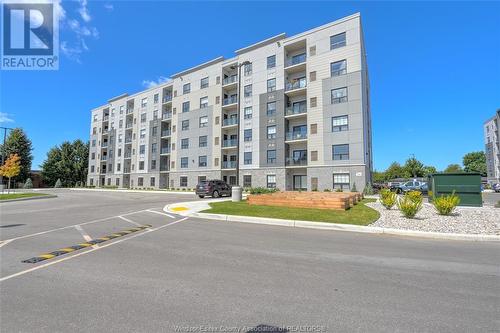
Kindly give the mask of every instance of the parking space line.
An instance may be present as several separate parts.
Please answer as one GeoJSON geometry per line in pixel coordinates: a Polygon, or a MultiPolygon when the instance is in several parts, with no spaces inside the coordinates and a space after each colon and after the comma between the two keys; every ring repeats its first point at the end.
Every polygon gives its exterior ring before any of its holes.
{"type": "Polygon", "coordinates": [[[6,241],[1,241],[0,244],[0,248],[6,245],[12,241],[13,240],[4,240],[6,241]]]}
{"type": "MultiPolygon", "coordinates": [[[[92,239],[83,229],[80,225],[76,225],[75,228],[76,229],[77,229],[85,240],[87,242],[91,241],[92,239]]],[[[94,247],[98,247],[98,245],[96,244],[92,246],[94,247]]]]}
{"type": "Polygon", "coordinates": [[[122,216],[119,216],[119,218],[125,221],[135,225],[137,226],[141,226],[140,224],[136,222],[122,216]]]}
{"type": "Polygon", "coordinates": [[[176,218],[172,215],[156,211],[149,209],[146,210],[146,211],[151,213],[155,213],[161,215],[167,216],[171,218],[176,218]]]}
{"type": "Polygon", "coordinates": [[[181,219],[158,227],[147,230],[143,233],[135,234],[101,246],[98,248],[92,248],[86,251],[80,252],[58,259],[49,262],[29,269],[0,278],[0,282],[2,282],[37,270],[68,260],[75,258],[88,253],[104,249],[108,247],[136,237],[139,237],[164,228],[179,223],[188,219],[187,217],[181,219]]]}

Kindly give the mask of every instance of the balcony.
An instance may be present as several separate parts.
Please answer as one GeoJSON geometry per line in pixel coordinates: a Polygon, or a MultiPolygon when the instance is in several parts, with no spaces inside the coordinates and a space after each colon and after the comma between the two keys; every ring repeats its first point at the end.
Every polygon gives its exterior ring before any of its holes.
{"type": "Polygon", "coordinates": [[[107,155],[103,155],[102,157],[101,155],[101,161],[106,161],[107,159],[107,155]]]}
{"type": "Polygon", "coordinates": [[[125,144],[133,143],[132,142],[132,137],[129,137],[125,138],[125,144]]]}
{"type": "Polygon", "coordinates": [[[289,132],[287,133],[286,134],[286,140],[284,141],[293,141],[306,140],[307,138],[307,133],[305,132],[289,132]]]}
{"type": "Polygon", "coordinates": [[[163,97],[163,103],[167,103],[172,101],[172,95],[167,95],[163,97]]]}
{"type": "Polygon", "coordinates": [[[170,111],[166,112],[163,112],[162,114],[162,118],[160,119],[164,120],[168,120],[172,118],[172,112],[170,111]]]}
{"type": "Polygon", "coordinates": [[[307,108],[305,103],[301,104],[295,105],[291,107],[287,107],[285,111],[285,117],[294,116],[305,115],[307,112],[307,108]]]}
{"type": "Polygon", "coordinates": [[[128,174],[126,173],[130,173],[130,168],[124,168],[123,173],[128,174]]]}
{"type": "Polygon", "coordinates": [[[160,154],[162,155],[169,154],[170,154],[171,150],[171,148],[169,147],[162,147],[161,150],[160,154]]]}
{"type": "Polygon", "coordinates": [[[238,120],[237,117],[231,117],[223,120],[222,128],[223,127],[233,126],[238,124],[238,120]]]}
{"type": "Polygon", "coordinates": [[[124,157],[124,159],[130,159],[131,157],[131,152],[125,152],[124,157]]]}
{"type": "Polygon", "coordinates": [[[104,148],[108,147],[108,142],[103,142],[101,145],[102,148],[104,148]]]}
{"type": "Polygon", "coordinates": [[[236,74],[235,74],[233,75],[232,75],[223,79],[223,87],[226,87],[236,85],[237,83],[238,78],[236,74]]]}
{"type": "Polygon", "coordinates": [[[232,97],[224,98],[223,100],[223,104],[221,105],[226,106],[232,105],[237,103],[237,96],[230,96],[232,97]]]}
{"type": "Polygon", "coordinates": [[[228,148],[237,147],[237,143],[238,143],[237,139],[231,139],[227,140],[223,140],[222,148],[228,148]]]}
{"type": "Polygon", "coordinates": [[[107,122],[109,119],[109,115],[105,115],[104,117],[103,115],[103,122],[107,122]]]}
{"type": "Polygon", "coordinates": [[[133,113],[134,110],[133,107],[130,107],[126,109],[126,114],[130,114],[133,113]]]}
{"type": "Polygon", "coordinates": [[[167,130],[162,130],[161,135],[161,137],[166,137],[171,136],[171,130],[169,129],[165,129],[167,130]]]}
{"type": "Polygon", "coordinates": [[[170,171],[170,169],[168,165],[160,165],[160,172],[165,172],[170,171]]]}
{"type": "Polygon", "coordinates": [[[287,157],[285,162],[286,166],[307,166],[307,158],[293,158],[287,157]]]}
{"type": "Polygon", "coordinates": [[[235,169],[236,167],[236,161],[223,161],[222,164],[222,169],[235,169]]]}
{"type": "Polygon", "coordinates": [[[131,129],[133,125],[133,124],[131,121],[130,123],[126,123],[125,128],[127,129],[131,129]]]}
{"type": "Polygon", "coordinates": [[[293,95],[293,93],[297,93],[300,94],[307,86],[307,82],[305,77],[297,80],[295,80],[291,82],[286,82],[285,85],[285,92],[292,92],[288,94],[290,95],[293,95]]]}
{"type": "Polygon", "coordinates": [[[302,54],[297,55],[285,60],[285,70],[289,73],[293,73],[303,71],[305,71],[306,67],[306,53],[302,53],[302,54]]]}

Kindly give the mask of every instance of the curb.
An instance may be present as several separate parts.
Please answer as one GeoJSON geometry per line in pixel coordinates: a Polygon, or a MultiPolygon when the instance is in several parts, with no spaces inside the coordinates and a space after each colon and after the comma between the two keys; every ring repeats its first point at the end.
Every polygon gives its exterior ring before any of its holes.
{"type": "Polygon", "coordinates": [[[69,190],[74,191],[86,191],[107,192],[113,192],[118,193],[116,192],[135,193],[143,193],[164,194],[177,194],[190,195],[194,196],[196,192],[192,191],[169,191],[147,190],[138,190],[116,189],[103,189],[95,188],[97,189],[79,188],[69,188],[69,190]]]}
{"type": "Polygon", "coordinates": [[[47,194],[49,195],[38,196],[22,198],[11,199],[5,200],[0,200],[0,203],[12,202],[21,201],[36,200],[40,199],[55,198],[57,197],[57,195],[47,194]]]}
{"type": "Polygon", "coordinates": [[[475,235],[451,233],[425,232],[421,231],[405,230],[387,228],[363,226],[318,222],[295,220],[290,220],[267,218],[254,217],[231,215],[202,213],[193,213],[185,215],[187,216],[227,222],[237,222],[270,225],[326,230],[341,231],[364,233],[406,236],[431,239],[453,240],[470,241],[485,241],[500,242],[500,236],[492,235],[475,235]]]}

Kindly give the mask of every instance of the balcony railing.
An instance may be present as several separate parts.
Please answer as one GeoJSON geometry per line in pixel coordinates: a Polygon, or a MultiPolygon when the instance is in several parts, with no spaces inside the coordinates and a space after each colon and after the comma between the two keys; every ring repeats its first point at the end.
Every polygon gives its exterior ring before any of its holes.
{"type": "Polygon", "coordinates": [[[130,168],[124,168],[123,173],[130,173],[130,168]]]}
{"type": "Polygon", "coordinates": [[[172,112],[170,111],[166,112],[163,112],[162,115],[162,119],[164,120],[173,118],[172,117],[172,112]]]}
{"type": "Polygon", "coordinates": [[[223,161],[222,164],[222,168],[225,169],[231,169],[236,168],[236,161],[223,161]]]}
{"type": "Polygon", "coordinates": [[[109,120],[109,115],[105,115],[103,118],[103,122],[105,122],[109,120]]]}
{"type": "Polygon", "coordinates": [[[288,107],[287,106],[285,115],[287,116],[292,115],[302,114],[307,112],[307,108],[305,104],[300,104],[302,105],[291,106],[293,107],[288,107]]]}
{"type": "Polygon", "coordinates": [[[125,138],[125,143],[128,144],[126,143],[131,143],[132,142],[132,138],[130,136],[129,138],[125,138]]]}
{"type": "Polygon", "coordinates": [[[227,84],[235,83],[237,80],[237,75],[232,75],[228,77],[223,79],[223,85],[229,85],[227,84]]]}
{"type": "Polygon", "coordinates": [[[169,129],[165,129],[167,130],[162,130],[161,135],[163,137],[170,136],[171,134],[171,130],[169,129]]]}
{"type": "Polygon", "coordinates": [[[172,95],[167,95],[163,97],[163,103],[169,102],[172,101],[172,95]]]}
{"type": "Polygon", "coordinates": [[[106,148],[108,146],[108,142],[103,142],[101,145],[101,147],[106,148]]]}
{"type": "Polygon", "coordinates": [[[225,98],[223,101],[223,105],[227,105],[237,103],[237,96],[232,96],[228,98],[225,98]]]}
{"type": "Polygon", "coordinates": [[[107,160],[107,156],[106,155],[102,155],[104,156],[101,156],[101,161],[106,161],[107,160]]]}
{"type": "Polygon", "coordinates": [[[298,140],[307,139],[307,133],[305,132],[289,132],[287,133],[286,134],[286,140],[289,141],[294,140],[298,140]]]}
{"type": "Polygon", "coordinates": [[[307,86],[307,82],[305,78],[304,78],[291,82],[286,82],[285,87],[285,91],[287,91],[304,88],[307,86]]]}
{"type": "Polygon", "coordinates": [[[169,147],[162,147],[161,150],[161,154],[169,154],[171,152],[171,148],[169,147]]]}
{"type": "Polygon", "coordinates": [[[127,159],[131,158],[131,152],[127,152],[124,154],[124,158],[127,159]]]}
{"type": "Polygon", "coordinates": [[[286,160],[286,165],[289,166],[303,166],[307,165],[307,158],[291,158],[287,157],[286,160]]]}
{"type": "Polygon", "coordinates": [[[238,119],[235,117],[229,117],[231,118],[227,118],[223,120],[223,126],[227,126],[236,125],[238,123],[238,119]]]}
{"type": "Polygon", "coordinates": [[[293,66],[302,63],[306,62],[306,54],[304,53],[299,55],[298,55],[286,60],[285,67],[293,66]]]}
{"type": "Polygon", "coordinates": [[[126,114],[130,114],[133,113],[134,109],[133,107],[129,107],[128,109],[127,107],[126,114]]]}
{"type": "Polygon", "coordinates": [[[223,147],[233,147],[237,146],[237,139],[230,139],[228,140],[224,140],[223,143],[223,147]]]}
{"type": "Polygon", "coordinates": [[[125,126],[126,129],[132,128],[133,124],[134,123],[127,123],[125,126]]]}
{"type": "Polygon", "coordinates": [[[170,170],[169,166],[165,165],[160,165],[160,171],[168,171],[170,170]]]}

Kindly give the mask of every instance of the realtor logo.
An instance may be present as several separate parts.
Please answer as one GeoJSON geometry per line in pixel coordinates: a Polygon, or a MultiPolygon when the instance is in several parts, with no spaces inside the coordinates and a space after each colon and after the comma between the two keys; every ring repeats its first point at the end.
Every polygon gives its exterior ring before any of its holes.
{"type": "Polygon", "coordinates": [[[58,51],[58,22],[54,15],[54,4],[50,2],[26,3],[27,2],[2,1],[2,51],[1,68],[4,70],[57,70],[59,62],[58,51]]]}

